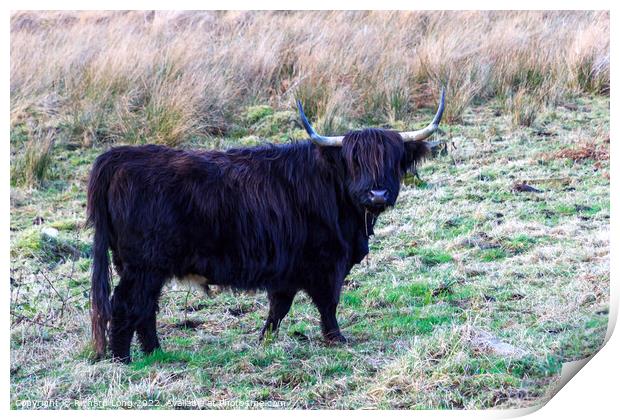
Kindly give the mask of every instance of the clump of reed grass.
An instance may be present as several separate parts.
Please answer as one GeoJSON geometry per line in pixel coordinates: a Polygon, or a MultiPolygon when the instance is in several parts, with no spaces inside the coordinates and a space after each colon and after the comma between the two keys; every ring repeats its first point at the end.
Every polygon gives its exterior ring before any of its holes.
{"type": "Polygon", "coordinates": [[[30,187],[38,186],[47,179],[50,171],[52,160],[53,134],[50,132],[45,134],[36,133],[31,139],[26,142],[23,151],[19,154],[15,156],[11,165],[11,183],[15,185],[24,185],[30,187]]]}
{"type": "Polygon", "coordinates": [[[508,98],[507,102],[507,106],[513,126],[524,126],[529,127],[533,125],[540,111],[542,105],[542,101],[538,100],[534,97],[523,90],[519,90],[517,93],[508,98]]]}

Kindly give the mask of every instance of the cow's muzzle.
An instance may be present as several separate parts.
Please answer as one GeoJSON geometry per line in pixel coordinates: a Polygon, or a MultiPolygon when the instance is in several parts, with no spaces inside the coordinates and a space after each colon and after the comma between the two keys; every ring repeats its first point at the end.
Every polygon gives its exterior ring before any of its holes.
{"type": "Polygon", "coordinates": [[[388,191],[384,189],[385,190],[371,190],[369,193],[369,197],[370,201],[373,206],[384,206],[387,204],[389,196],[389,192],[388,191]]]}

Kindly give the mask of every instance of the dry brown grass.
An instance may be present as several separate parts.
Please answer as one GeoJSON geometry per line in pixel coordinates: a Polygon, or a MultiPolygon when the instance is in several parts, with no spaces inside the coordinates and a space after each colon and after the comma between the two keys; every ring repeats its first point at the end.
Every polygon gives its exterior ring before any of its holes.
{"type": "Polygon", "coordinates": [[[581,162],[590,159],[595,161],[595,168],[600,161],[609,161],[609,148],[603,145],[591,141],[587,141],[582,144],[574,146],[575,147],[561,149],[555,152],[544,155],[546,158],[557,159],[568,159],[577,162],[581,162]]]}
{"type": "Polygon", "coordinates": [[[537,104],[552,103],[571,94],[609,90],[609,13],[603,12],[343,12],[15,12],[11,18],[11,119],[14,124],[26,116],[41,124],[68,128],[67,133],[85,144],[103,140],[146,141],[177,145],[194,135],[226,132],[249,104],[268,103],[277,109],[291,108],[294,96],[303,100],[309,113],[327,131],[342,130],[353,118],[367,124],[408,120],[416,109],[434,104],[439,84],[448,85],[447,121],[458,121],[471,100],[501,96],[509,98],[521,92],[535,98],[537,104]]]}

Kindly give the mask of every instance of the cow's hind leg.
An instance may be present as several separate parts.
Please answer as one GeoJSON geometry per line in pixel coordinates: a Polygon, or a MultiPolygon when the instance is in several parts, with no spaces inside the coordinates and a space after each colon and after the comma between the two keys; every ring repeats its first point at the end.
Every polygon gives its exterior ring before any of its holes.
{"type": "Polygon", "coordinates": [[[295,295],[297,291],[270,291],[268,294],[270,305],[269,314],[265,324],[260,334],[260,340],[262,340],[267,332],[271,332],[276,333],[282,320],[289,311],[295,295]]]}
{"type": "Polygon", "coordinates": [[[120,282],[116,287],[112,299],[112,317],[110,329],[110,345],[113,358],[124,363],[130,363],[130,345],[135,331],[138,330],[143,348],[151,351],[159,346],[155,329],[155,317],[159,295],[164,282],[164,277],[153,273],[143,272],[124,267],[120,282]]]}
{"type": "Polygon", "coordinates": [[[156,329],[156,314],[158,310],[157,302],[154,306],[155,307],[149,308],[149,313],[142,322],[138,324],[136,329],[139,341],[140,341],[142,351],[146,354],[150,354],[155,350],[161,348],[156,329]]]}

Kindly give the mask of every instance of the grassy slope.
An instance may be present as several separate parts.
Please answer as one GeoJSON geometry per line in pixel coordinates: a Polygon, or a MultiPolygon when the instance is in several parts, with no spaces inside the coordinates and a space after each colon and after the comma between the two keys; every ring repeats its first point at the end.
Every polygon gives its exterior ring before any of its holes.
{"type": "MultiPolygon", "coordinates": [[[[369,257],[349,275],[338,312],[343,331],[351,343],[343,347],[327,347],[321,340],[317,314],[306,296],[298,295],[278,337],[260,346],[256,340],[268,306],[263,292],[253,295],[224,292],[211,297],[173,284],[164,292],[158,326],[165,352],[144,358],[136,349],[132,366],[90,362],[88,307],[90,231],[83,229],[86,180],[90,164],[103,148],[69,150],[60,145],[54,149],[51,179],[37,189],[14,187],[11,193],[11,316],[11,401],[14,408],[24,399],[113,399],[137,402],[154,398],[160,405],[178,399],[257,401],[283,401],[285,407],[471,408],[528,406],[544,400],[564,361],[585,357],[600,347],[606,330],[609,298],[609,194],[608,161],[553,159],[547,156],[561,149],[576,147],[590,140],[607,147],[609,121],[609,98],[581,99],[572,110],[562,107],[542,115],[534,128],[511,129],[508,116],[497,116],[493,105],[472,108],[465,115],[463,124],[443,127],[457,147],[447,155],[428,162],[420,169],[424,184],[404,186],[397,207],[380,218],[369,257]],[[544,193],[511,193],[512,183],[524,179],[544,193]],[[512,346],[504,357],[485,333],[512,346]],[[55,227],[60,233],[55,240],[40,235],[44,227],[55,227]]],[[[190,147],[205,147],[209,140],[196,137],[190,147]]],[[[12,134],[13,147],[24,141],[16,128],[12,134]]],[[[222,139],[215,144],[224,147],[236,142],[222,139]]]]}

